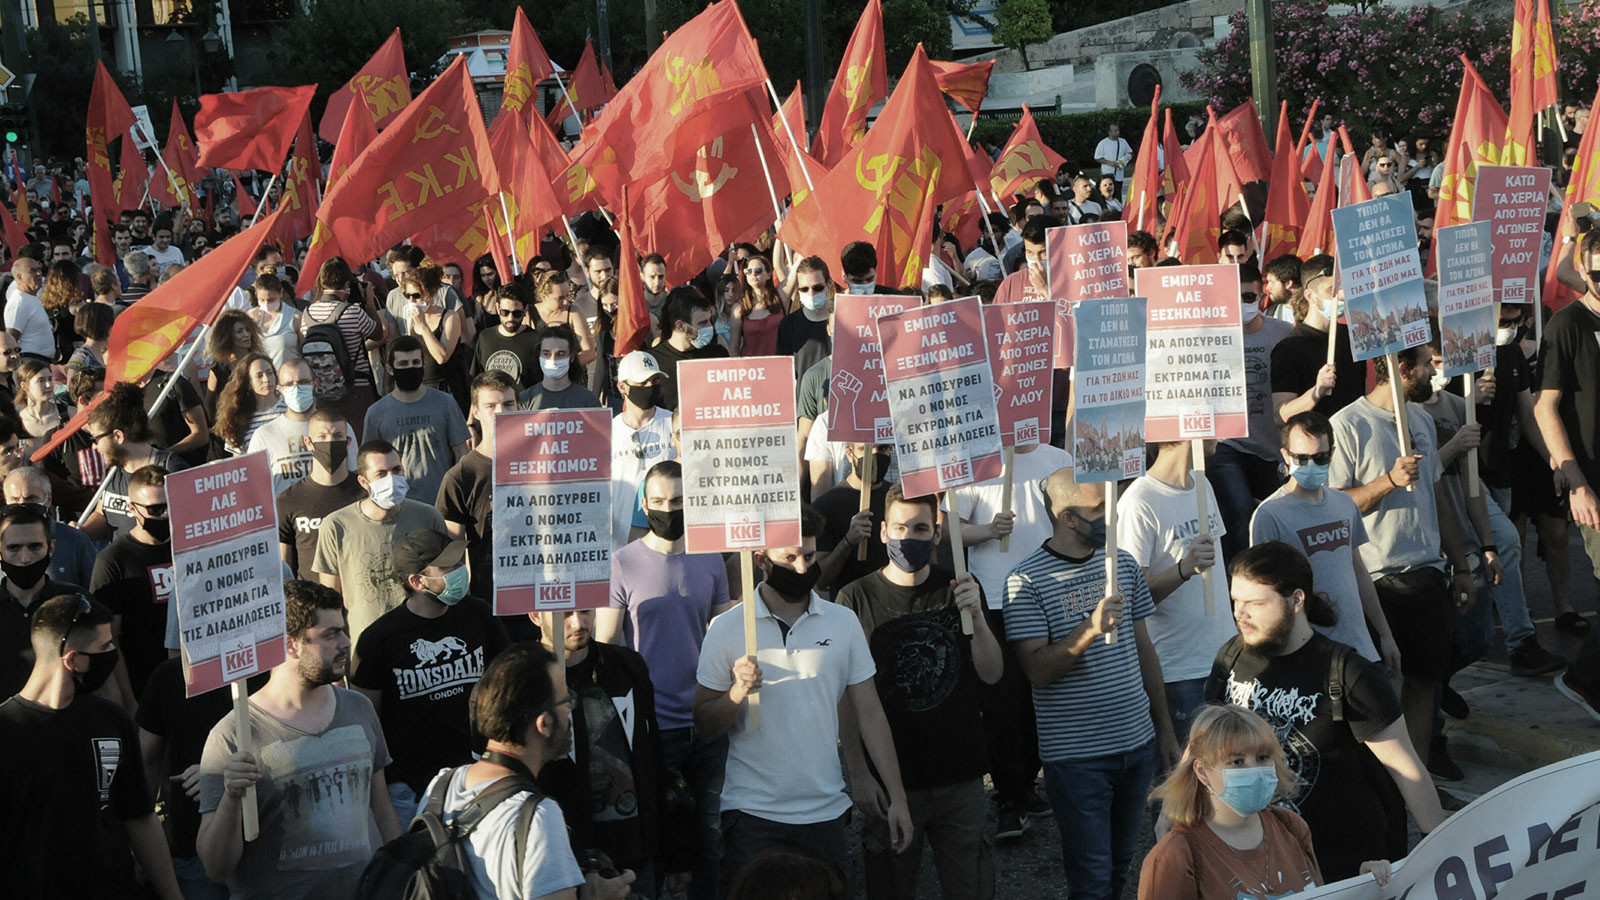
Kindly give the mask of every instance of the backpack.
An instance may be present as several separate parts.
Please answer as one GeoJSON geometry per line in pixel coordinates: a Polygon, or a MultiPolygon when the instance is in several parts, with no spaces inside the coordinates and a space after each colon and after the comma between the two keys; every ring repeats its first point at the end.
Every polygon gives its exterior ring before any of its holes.
{"type": "Polygon", "coordinates": [[[341,300],[336,304],[334,312],[330,318],[320,321],[313,319],[308,312],[304,314],[309,324],[302,337],[301,354],[313,371],[314,393],[318,399],[333,402],[344,400],[354,383],[355,368],[337,323],[351,304],[341,300]]]}
{"type": "MultiPolygon", "coordinates": [[[[1344,721],[1343,703],[1344,693],[1343,670],[1350,655],[1356,651],[1350,646],[1334,641],[1334,649],[1329,659],[1329,669],[1327,681],[1331,718],[1335,723],[1344,721]]],[[[1237,661],[1245,649],[1242,639],[1237,634],[1229,639],[1219,651],[1217,661],[1223,672],[1232,672],[1237,661]]]]}
{"type": "Polygon", "coordinates": [[[426,799],[426,803],[401,836],[379,848],[365,868],[354,897],[358,900],[476,900],[476,893],[471,883],[466,845],[469,835],[497,805],[524,790],[533,794],[522,804],[516,821],[515,842],[516,878],[520,884],[529,830],[536,808],[543,796],[538,787],[525,779],[514,775],[485,790],[447,825],[442,821],[445,798],[455,773],[438,779],[426,799]]]}

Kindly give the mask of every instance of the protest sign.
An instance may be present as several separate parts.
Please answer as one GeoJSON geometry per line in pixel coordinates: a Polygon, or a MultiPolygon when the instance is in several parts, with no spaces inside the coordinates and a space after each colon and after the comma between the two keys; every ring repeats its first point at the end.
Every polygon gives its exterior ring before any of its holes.
{"type": "Polygon", "coordinates": [[[277,546],[277,518],[267,453],[260,452],[168,474],[165,485],[173,528],[172,541],[178,621],[188,698],[272,669],[286,658],[282,568],[277,546]]]}
{"type": "Polygon", "coordinates": [[[1048,443],[1050,439],[1054,305],[1046,303],[1033,302],[991,305],[982,309],[988,340],[988,356],[996,391],[1002,445],[1007,448],[1048,443]]]}
{"type": "Polygon", "coordinates": [[[1354,358],[1362,361],[1426,343],[1431,338],[1411,193],[1403,192],[1332,210],[1340,282],[1346,298],[1346,313],[1354,358]]]}
{"type": "Polygon", "coordinates": [[[1068,368],[1074,365],[1074,326],[1072,313],[1075,304],[1083,300],[1104,297],[1124,297],[1129,295],[1126,259],[1127,227],[1121,219],[1103,222],[1046,229],[1047,267],[1051,298],[1056,305],[1058,319],[1055,340],[1055,368],[1068,368]]]}
{"type": "Polygon", "coordinates": [[[1491,222],[1480,221],[1438,229],[1435,234],[1438,254],[1439,305],[1443,375],[1453,377],[1481,371],[1494,365],[1496,321],[1491,285],[1491,222]]]}
{"type": "Polygon", "coordinates": [[[1139,296],[1086,300],[1077,305],[1076,367],[1074,372],[1075,414],[1073,422],[1074,480],[1079,483],[1112,481],[1137,477],[1144,472],[1145,446],[1145,407],[1146,299],[1139,296]]]}
{"type": "Polygon", "coordinates": [[[828,399],[828,432],[830,441],[888,443],[894,439],[887,401],[875,321],[880,316],[921,306],[921,297],[841,294],[834,298],[834,329],[828,399]]]}
{"type": "Polygon", "coordinates": [[[976,297],[881,316],[877,322],[896,450],[906,496],[916,497],[994,478],[1002,474],[1002,449],[992,373],[989,366],[982,310],[976,297]]]}
{"type": "Polygon", "coordinates": [[[1600,753],[1589,753],[1541,768],[1500,785],[1451,815],[1443,824],[1422,838],[1408,856],[1393,865],[1389,884],[1381,888],[1370,875],[1362,875],[1293,895],[1302,900],[1453,900],[1457,898],[1578,898],[1592,896],[1596,875],[1600,868],[1600,753]]]}
{"type": "Polygon", "coordinates": [[[686,546],[689,553],[712,553],[800,545],[800,470],[795,419],[794,361],[787,357],[752,357],[748,358],[681,361],[678,368],[686,546]]]}
{"type": "Polygon", "coordinates": [[[495,418],[493,563],[495,583],[494,612],[501,615],[597,608],[607,606],[611,563],[611,413],[606,409],[501,412],[495,418]]]}
{"type": "Polygon", "coordinates": [[[1537,300],[1533,288],[1541,274],[1539,263],[1552,172],[1549,168],[1512,166],[1478,166],[1473,206],[1473,221],[1490,223],[1492,247],[1491,277],[1495,303],[1531,303],[1537,300]]]}
{"type": "Polygon", "coordinates": [[[1196,439],[1239,438],[1247,436],[1247,408],[1238,267],[1233,265],[1202,265],[1136,269],[1136,294],[1147,299],[1145,403],[1145,440],[1155,442],[1196,439]]]}

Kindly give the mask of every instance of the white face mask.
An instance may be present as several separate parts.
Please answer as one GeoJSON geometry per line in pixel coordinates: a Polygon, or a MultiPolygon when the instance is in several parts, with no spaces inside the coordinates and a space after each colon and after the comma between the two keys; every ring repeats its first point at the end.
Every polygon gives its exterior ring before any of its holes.
{"type": "Polygon", "coordinates": [[[1515,341],[1518,329],[1514,327],[1512,328],[1498,328],[1496,332],[1495,342],[1496,346],[1502,347],[1507,346],[1515,341]]]}
{"type": "Polygon", "coordinates": [[[1452,379],[1444,375],[1435,373],[1430,379],[1432,387],[1435,393],[1443,393],[1452,379]]]}
{"type": "Polygon", "coordinates": [[[813,311],[819,311],[825,307],[829,298],[826,291],[817,291],[810,293],[801,293],[800,298],[801,304],[807,309],[813,311]]]}
{"type": "Polygon", "coordinates": [[[1331,321],[1335,321],[1346,312],[1346,308],[1343,302],[1335,300],[1328,300],[1323,305],[1321,310],[1325,317],[1331,321]]]}
{"type": "Polygon", "coordinates": [[[405,476],[397,474],[383,477],[369,482],[368,488],[369,496],[377,506],[385,510],[391,510],[403,502],[406,497],[408,486],[405,476]]]}
{"type": "Polygon", "coordinates": [[[314,386],[300,384],[280,388],[280,393],[286,406],[292,411],[298,413],[304,413],[311,409],[314,401],[314,386]]]}
{"type": "Polygon", "coordinates": [[[1241,305],[1241,324],[1248,325],[1260,316],[1261,312],[1258,303],[1253,302],[1241,305]]]}

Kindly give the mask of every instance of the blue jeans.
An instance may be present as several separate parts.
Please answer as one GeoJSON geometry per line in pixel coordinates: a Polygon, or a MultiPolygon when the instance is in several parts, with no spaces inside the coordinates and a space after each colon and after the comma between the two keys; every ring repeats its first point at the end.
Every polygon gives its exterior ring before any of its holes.
{"type": "Polygon", "coordinates": [[[1125,753],[1087,759],[1044,763],[1044,782],[1060,829],[1069,900],[1116,900],[1121,896],[1131,863],[1137,851],[1140,828],[1146,807],[1146,795],[1158,765],[1156,741],[1125,753]]]}
{"type": "Polygon", "coordinates": [[[198,856],[175,859],[172,860],[181,895],[186,900],[228,900],[229,893],[227,887],[214,881],[206,874],[203,864],[198,856]]]}
{"type": "Polygon", "coordinates": [[[1164,683],[1164,692],[1177,743],[1181,747],[1186,744],[1193,718],[1205,706],[1204,687],[1206,678],[1197,678],[1164,683]]]}
{"type": "MultiPolygon", "coordinates": [[[[684,776],[695,798],[697,821],[692,882],[688,892],[689,900],[714,900],[717,896],[719,860],[719,849],[722,837],[720,795],[723,785],[728,742],[725,735],[707,744],[695,743],[693,727],[661,730],[661,739],[664,763],[684,776]]],[[[668,873],[662,865],[656,867],[657,877],[663,880],[668,873]]]]}
{"type": "Polygon", "coordinates": [[[1536,634],[1528,610],[1521,567],[1523,544],[1514,525],[1505,512],[1511,501],[1511,489],[1495,489],[1485,486],[1486,504],[1494,541],[1500,552],[1500,557],[1505,573],[1501,585],[1489,588],[1505,634],[1505,644],[1508,650],[1514,650],[1536,634]]]}

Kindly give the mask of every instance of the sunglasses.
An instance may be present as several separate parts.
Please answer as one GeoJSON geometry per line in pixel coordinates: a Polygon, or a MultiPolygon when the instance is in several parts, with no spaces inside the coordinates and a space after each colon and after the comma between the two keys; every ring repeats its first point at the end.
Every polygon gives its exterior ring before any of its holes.
{"type": "Polygon", "coordinates": [[[78,594],[78,606],[67,628],[62,635],[58,650],[58,656],[64,656],[67,643],[71,633],[75,630],[81,618],[92,611],[92,603],[86,595],[78,594]]]}
{"type": "Polygon", "coordinates": [[[1257,303],[1259,295],[1258,292],[1240,292],[1241,304],[1257,303]]]}
{"type": "Polygon", "coordinates": [[[1310,454],[1301,454],[1289,453],[1290,459],[1297,465],[1308,465],[1314,463],[1318,465],[1326,465],[1330,463],[1332,458],[1332,450],[1310,454]]]}
{"type": "Polygon", "coordinates": [[[89,434],[89,438],[93,444],[101,440],[112,436],[113,432],[105,432],[97,435],[92,433],[89,434]]]}
{"type": "Polygon", "coordinates": [[[507,319],[521,319],[526,315],[526,310],[500,310],[499,313],[500,318],[507,319]]]}
{"type": "Polygon", "coordinates": [[[420,300],[424,298],[424,294],[408,292],[404,294],[406,299],[411,300],[420,300]]]}
{"type": "Polygon", "coordinates": [[[169,504],[163,503],[145,505],[130,501],[130,504],[143,510],[147,516],[154,518],[162,518],[166,516],[169,504]]]}

